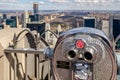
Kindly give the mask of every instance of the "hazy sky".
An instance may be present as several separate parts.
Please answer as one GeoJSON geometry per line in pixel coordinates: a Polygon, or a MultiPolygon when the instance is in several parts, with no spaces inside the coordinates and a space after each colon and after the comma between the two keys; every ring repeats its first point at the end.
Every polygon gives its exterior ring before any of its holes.
{"type": "Polygon", "coordinates": [[[39,10],[52,10],[50,9],[54,10],[53,9],[57,10],[55,9],[64,10],[120,10],[120,0],[0,0],[0,10],[30,10],[34,9],[32,7],[34,2],[37,2],[39,5],[39,10]]]}

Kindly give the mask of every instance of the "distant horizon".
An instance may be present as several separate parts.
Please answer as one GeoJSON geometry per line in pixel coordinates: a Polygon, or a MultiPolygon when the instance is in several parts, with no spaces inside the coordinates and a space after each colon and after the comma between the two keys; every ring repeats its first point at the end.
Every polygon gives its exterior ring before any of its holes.
{"type": "Polygon", "coordinates": [[[119,6],[120,4],[120,0],[39,0],[41,1],[37,0],[0,0],[0,10],[32,10],[33,8],[33,3],[38,3],[39,5],[39,10],[120,10],[119,6]]]}
{"type": "MultiPolygon", "coordinates": [[[[80,9],[81,10],[77,9],[79,10],[73,10],[75,9],[71,10],[67,9],[69,10],[66,9],[66,10],[52,9],[44,9],[40,10],[39,8],[39,11],[53,11],[51,10],[56,11],[120,11],[120,10],[111,10],[113,9],[109,10],[98,10],[100,9],[96,10],[98,9],[91,10],[87,10],[83,9],[84,10],[80,9]]],[[[18,9],[14,10],[15,9],[4,10],[0,9],[0,11],[33,11],[33,9],[26,10],[22,9],[18,9]]]]}
{"type": "MultiPolygon", "coordinates": [[[[120,11],[120,10],[59,10],[55,9],[57,10],[53,9],[46,10],[48,9],[44,10],[38,10],[41,11],[120,11]]],[[[28,10],[18,10],[20,9],[16,10],[12,9],[10,10],[0,10],[1,11],[34,11],[32,9],[28,10]]]]}

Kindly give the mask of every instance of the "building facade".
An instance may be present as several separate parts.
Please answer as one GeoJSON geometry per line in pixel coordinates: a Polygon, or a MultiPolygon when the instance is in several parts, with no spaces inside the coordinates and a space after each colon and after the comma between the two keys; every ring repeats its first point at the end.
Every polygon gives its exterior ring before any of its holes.
{"type": "Polygon", "coordinates": [[[36,3],[34,3],[33,6],[34,15],[38,14],[38,4],[36,3]]]}
{"type": "Polygon", "coordinates": [[[84,23],[83,21],[83,26],[86,27],[96,28],[96,24],[95,19],[94,17],[83,17],[84,23]]]}

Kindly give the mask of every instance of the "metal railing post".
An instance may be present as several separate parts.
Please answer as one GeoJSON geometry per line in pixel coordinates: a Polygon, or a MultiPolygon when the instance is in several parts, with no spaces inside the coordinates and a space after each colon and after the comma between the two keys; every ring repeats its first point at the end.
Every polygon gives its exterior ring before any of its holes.
{"type": "Polygon", "coordinates": [[[49,63],[48,68],[48,80],[50,80],[50,61],[47,62],[49,62],[48,65],[49,63]]]}
{"type": "Polygon", "coordinates": [[[36,56],[36,60],[37,66],[36,64],[37,72],[37,80],[39,80],[39,55],[36,56]]]}
{"type": "Polygon", "coordinates": [[[33,54],[37,55],[36,58],[36,71],[37,69],[36,73],[37,72],[36,76],[36,80],[39,80],[40,71],[39,70],[39,55],[46,55],[42,53],[45,51],[43,50],[45,49],[34,50],[36,49],[28,48],[22,48],[24,49],[20,48],[14,48],[16,49],[10,48],[8,48],[3,51],[8,54],[9,53],[14,53],[14,57],[13,55],[14,61],[14,80],[17,80],[17,69],[15,68],[17,68],[16,64],[17,64],[16,54],[25,54],[25,70],[24,79],[27,80],[28,79],[27,76],[27,54],[33,54]]]}
{"type": "Polygon", "coordinates": [[[17,65],[16,57],[16,53],[14,53],[14,80],[17,80],[16,76],[17,78],[17,74],[16,63],[17,65]]]}
{"type": "Polygon", "coordinates": [[[25,53],[25,80],[27,80],[27,53],[25,53]]]}

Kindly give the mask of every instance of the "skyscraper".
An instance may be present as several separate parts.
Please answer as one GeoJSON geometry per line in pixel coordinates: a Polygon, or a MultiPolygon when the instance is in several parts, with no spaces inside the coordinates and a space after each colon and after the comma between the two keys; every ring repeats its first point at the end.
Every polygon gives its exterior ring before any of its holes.
{"type": "Polygon", "coordinates": [[[31,21],[32,22],[36,22],[42,20],[43,16],[39,14],[35,14],[37,15],[29,15],[29,17],[31,21]]]}
{"type": "Polygon", "coordinates": [[[95,18],[93,17],[83,17],[84,21],[83,23],[84,27],[88,27],[95,28],[96,22],[95,23],[95,18]]]}
{"type": "Polygon", "coordinates": [[[3,14],[3,19],[7,19],[7,14],[3,14]]]}
{"type": "Polygon", "coordinates": [[[11,19],[7,19],[6,21],[6,25],[8,25],[13,28],[14,27],[16,27],[16,23],[15,20],[11,19]]]}
{"type": "Polygon", "coordinates": [[[34,3],[33,6],[34,15],[38,14],[38,4],[36,3],[34,3]]]}
{"type": "MultiPolygon", "coordinates": [[[[45,28],[46,24],[47,23],[35,22],[31,22],[27,23],[27,29],[28,27],[31,31],[36,30],[38,33],[43,34],[45,30],[46,26],[45,28]]],[[[41,36],[45,38],[45,35],[43,35],[41,36]]]]}
{"type": "Polygon", "coordinates": [[[19,25],[18,16],[11,16],[11,19],[16,23],[14,23],[17,28],[19,25]]]}
{"type": "Polygon", "coordinates": [[[110,32],[113,36],[115,41],[115,39],[120,35],[120,15],[112,15],[110,18],[110,32]]]}
{"type": "Polygon", "coordinates": [[[108,37],[109,35],[109,20],[104,20],[106,19],[102,20],[102,28],[101,26],[102,29],[101,30],[105,32],[108,37]]]}
{"type": "Polygon", "coordinates": [[[11,16],[11,18],[6,20],[6,25],[10,25],[10,27],[18,27],[19,25],[18,16],[11,16]]]}
{"type": "Polygon", "coordinates": [[[28,11],[25,11],[22,16],[23,19],[22,22],[23,27],[25,28],[27,23],[30,21],[29,16],[29,15],[28,11]]]}
{"type": "Polygon", "coordinates": [[[115,15],[111,15],[110,20],[110,38],[114,43],[115,41],[114,45],[114,48],[118,50],[119,49],[120,51],[120,15],[118,14],[113,14],[115,15]]]}

